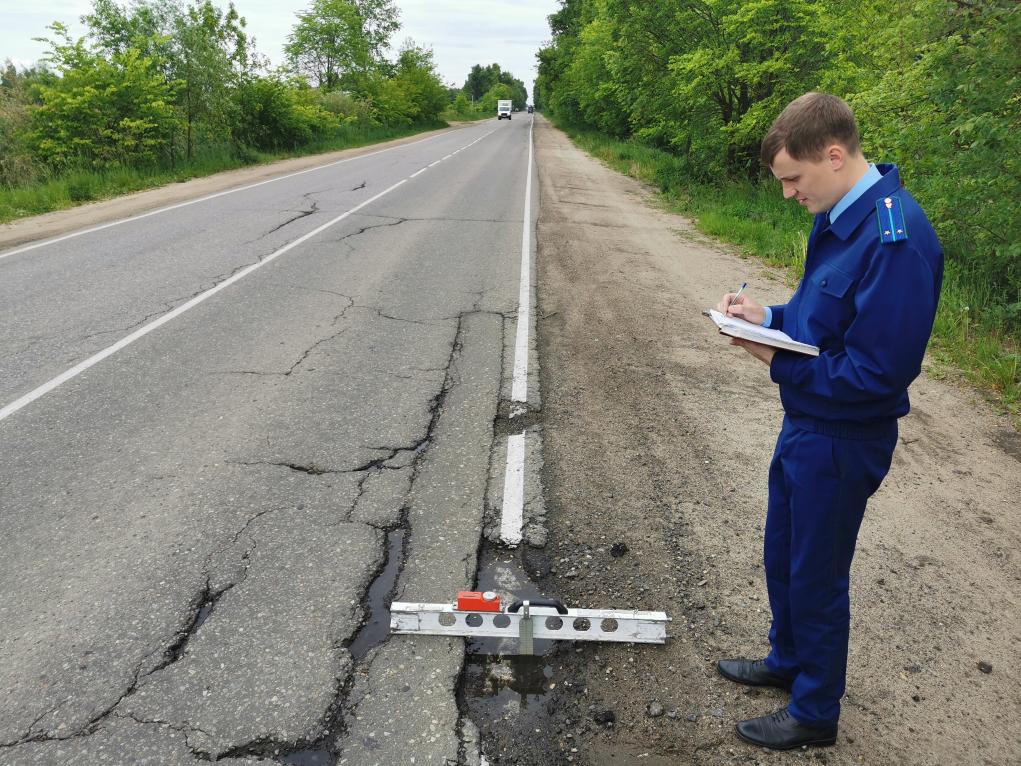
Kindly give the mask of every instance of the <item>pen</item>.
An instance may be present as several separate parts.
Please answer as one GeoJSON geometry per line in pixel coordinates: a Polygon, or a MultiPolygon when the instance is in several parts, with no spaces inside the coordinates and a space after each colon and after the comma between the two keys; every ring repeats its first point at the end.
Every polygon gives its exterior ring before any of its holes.
{"type": "Polygon", "coordinates": [[[742,294],[743,290],[748,286],[746,282],[741,285],[738,291],[727,305],[726,309],[725,314],[736,301],[738,297],[742,294]]]}

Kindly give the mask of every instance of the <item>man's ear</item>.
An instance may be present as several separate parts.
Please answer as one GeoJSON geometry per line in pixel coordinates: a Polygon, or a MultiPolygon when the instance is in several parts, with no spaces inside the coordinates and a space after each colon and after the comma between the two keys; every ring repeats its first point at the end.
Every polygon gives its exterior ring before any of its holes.
{"type": "Polygon", "coordinates": [[[844,165],[847,157],[847,150],[839,144],[831,144],[825,151],[824,155],[827,162],[833,171],[840,171],[844,165]]]}

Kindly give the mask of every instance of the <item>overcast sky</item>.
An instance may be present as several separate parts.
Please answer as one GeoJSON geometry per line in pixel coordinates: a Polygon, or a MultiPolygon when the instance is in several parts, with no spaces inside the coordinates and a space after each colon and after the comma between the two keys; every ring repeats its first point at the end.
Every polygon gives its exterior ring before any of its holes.
{"type": "MultiPolygon", "coordinates": [[[[402,28],[392,40],[397,48],[409,36],[419,45],[432,48],[440,75],[445,82],[462,86],[472,65],[496,63],[526,84],[531,99],[536,64],[535,53],[550,36],[547,16],[559,8],[558,0],[395,0],[401,11],[402,28]]],[[[10,58],[20,67],[34,62],[44,53],[46,47],[30,38],[48,35],[46,27],[55,20],[68,25],[73,35],[81,35],[84,30],[77,20],[91,8],[90,0],[41,0],[38,5],[24,0],[0,0],[0,61],[10,58]]],[[[248,23],[247,30],[255,38],[258,51],[272,60],[274,64],[282,63],[282,46],[295,21],[295,14],[309,5],[309,0],[235,0],[235,6],[248,23]]],[[[225,7],[228,0],[214,0],[215,4],[225,7]]]]}

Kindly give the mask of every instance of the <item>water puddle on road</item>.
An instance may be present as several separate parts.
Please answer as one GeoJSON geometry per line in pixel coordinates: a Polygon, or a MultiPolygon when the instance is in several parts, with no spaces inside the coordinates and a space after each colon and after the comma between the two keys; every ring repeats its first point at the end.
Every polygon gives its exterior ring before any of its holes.
{"type": "Polygon", "coordinates": [[[362,660],[369,651],[383,642],[389,636],[390,618],[389,605],[403,561],[404,528],[389,531],[387,538],[387,555],[384,569],[375,579],[370,586],[367,599],[368,618],[347,648],[355,662],[362,660]]]}
{"type": "MultiPolygon", "coordinates": [[[[505,749],[505,736],[510,731],[530,733],[535,746],[529,747],[530,763],[554,763],[545,754],[552,741],[551,733],[547,731],[554,701],[549,693],[556,687],[554,658],[556,646],[554,641],[535,639],[533,655],[519,655],[516,639],[479,638],[468,640],[460,694],[463,710],[480,731],[484,752],[492,761],[499,762],[499,753],[505,749]]],[[[556,595],[543,592],[527,574],[521,562],[522,552],[496,549],[486,546],[480,556],[476,590],[497,592],[504,606],[514,601],[556,595]]]]}
{"type": "Polygon", "coordinates": [[[511,656],[467,655],[465,665],[464,690],[471,712],[471,717],[478,725],[477,715],[491,721],[513,719],[517,720],[530,714],[539,717],[545,717],[544,700],[553,676],[553,669],[546,657],[538,656],[511,656]]]}

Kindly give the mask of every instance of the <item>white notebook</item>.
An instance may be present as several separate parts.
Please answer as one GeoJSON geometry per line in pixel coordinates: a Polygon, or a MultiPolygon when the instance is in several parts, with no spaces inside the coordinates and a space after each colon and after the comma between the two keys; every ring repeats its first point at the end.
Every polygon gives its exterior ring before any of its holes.
{"type": "Polygon", "coordinates": [[[708,315],[718,327],[722,334],[760,343],[766,345],[812,356],[818,356],[821,350],[816,346],[796,341],[781,331],[766,328],[736,317],[726,316],[715,310],[710,308],[708,315]]]}

